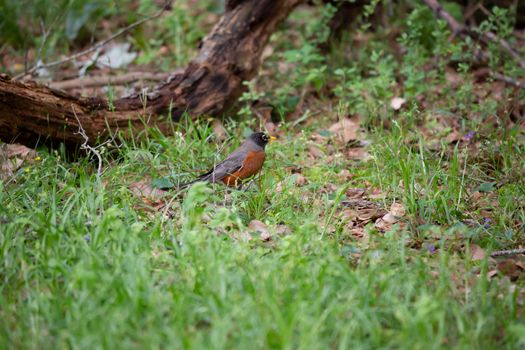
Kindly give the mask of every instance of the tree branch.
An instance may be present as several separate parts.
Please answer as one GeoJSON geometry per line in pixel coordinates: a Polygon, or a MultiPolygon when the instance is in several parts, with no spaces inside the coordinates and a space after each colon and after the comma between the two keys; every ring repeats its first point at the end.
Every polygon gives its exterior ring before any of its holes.
{"type": "Polygon", "coordinates": [[[64,143],[69,146],[83,144],[86,140],[76,132],[81,124],[91,145],[106,137],[116,130],[122,130],[125,136],[153,125],[168,135],[173,131],[172,123],[186,113],[196,116],[218,116],[228,109],[246,89],[242,82],[253,79],[260,65],[262,53],[271,35],[277,30],[278,26],[302,0],[245,0],[228,2],[229,7],[207,37],[202,41],[198,55],[188,64],[183,73],[175,74],[172,79],[158,86],[150,93],[143,93],[110,101],[100,98],[89,98],[73,96],[62,91],[37,85],[33,82],[15,81],[0,73],[0,139],[9,142],[15,141],[33,147],[40,139],[49,144],[64,143]]]}
{"type": "Polygon", "coordinates": [[[523,249],[504,250],[499,251],[495,251],[491,253],[491,257],[505,256],[512,255],[525,254],[525,249],[521,248],[523,249]]]}
{"type": "Polygon", "coordinates": [[[65,90],[71,89],[95,87],[114,85],[122,85],[135,82],[140,80],[157,81],[166,81],[171,75],[183,73],[183,70],[178,70],[171,73],[163,73],[141,72],[129,72],[121,75],[113,76],[103,75],[105,76],[97,76],[80,78],[60,81],[54,81],[49,83],[49,88],[65,90]]]}
{"type": "MultiPolygon", "coordinates": [[[[499,45],[501,49],[509,54],[521,67],[525,68],[525,60],[513,49],[509,43],[492,32],[479,33],[474,31],[455,20],[453,16],[448,13],[440,4],[437,0],[423,0],[424,3],[440,18],[446,21],[454,35],[459,35],[463,37],[468,36],[481,39],[486,43],[493,42],[499,45]]],[[[486,57],[486,54],[482,54],[486,57]]]]}

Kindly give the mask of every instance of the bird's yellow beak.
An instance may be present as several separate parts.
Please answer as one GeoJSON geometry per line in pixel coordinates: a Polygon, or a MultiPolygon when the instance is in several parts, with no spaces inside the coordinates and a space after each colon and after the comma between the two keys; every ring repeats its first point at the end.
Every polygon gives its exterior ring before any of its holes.
{"type": "Polygon", "coordinates": [[[270,141],[274,141],[277,140],[277,137],[273,136],[270,136],[270,141]]]}

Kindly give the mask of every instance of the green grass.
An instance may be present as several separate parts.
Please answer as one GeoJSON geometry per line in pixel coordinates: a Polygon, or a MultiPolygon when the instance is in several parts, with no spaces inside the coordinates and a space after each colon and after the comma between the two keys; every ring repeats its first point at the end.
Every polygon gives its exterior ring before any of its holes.
{"type": "MultiPolygon", "coordinates": [[[[457,236],[484,235],[484,231],[461,224],[459,213],[466,204],[457,191],[476,179],[464,179],[458,158],[464,157],[459,149],[452,150],[449,167],[444,166],[443,153],[433,157],[423,145],[404,146],[402,130],[378,133],[371,162],[334,165],[319,161],[302,172],[311,182],[305,187],[295,187],[283,164],[303,162],[309,130],[301,137],[283,138],[269,147],[270,160],[257,186],[240,192],[197,184],[182,197],[169,198],[174,217],[167,219],[162,212],[150,212],[137,205],[142,201],[129,191],[129,184],[146,176],[160,176],[168,171],[183,172],[211,159],[217,150],[207,126],[189,125],[185,136],[165,137],[158,135],[132,143],[124,143],[116,155],[107,154],[101,180],[84,158],[76,163],[67,162],[57,153],[40,152],[43,161],[19,171],[16,184],[3,184],[2,195],[0,248],[1,264],[0,325],[3,348],[132,348],[424,348],[463,347],[476,348],[517,347],[523,340],[523,287],[502,278],[487,280],[488,261],[472,262],[452,244],[457,236]],[[349,186],[335,176],[345,166],[356,172],[355,184],[370,181],[389,194],[387,201],[397,198],[407,205],[409,219],[418,216],[433,225],[384,235],[369,226],[367,243],[350,238],[344,228],[334,231],[325,228],[338,220],[331,212],[341,198],[319,191],[325,181],[332,180],[339,189],[349,186]],[[282,237],[274,233],[272,243],[236,239],[252,219],[263,220],[273,232],[280,223],[289,226],[291,233],[282,237]],[[409,241],[431,241],[438,249],[435,255],[409,241]],[[284,190],[275,193],[275,184],[284,178],[284,190]],[[424,195],[415,194],[416,183],[426,191],[424,195]]],[[[497,232],[507,224],[503,218],[484,240],[488,242],[504,240],[497,232]]],[[[507,201],[508,192],[500,189],[502,202],[507,201]]],[[[521,211],[507,206],[503,211],[521,211]]]]}
{"type": "MultiPolygon", "coordinates": [[[[25,163],[11,178],[0,182],[0,349],[106,348],[315,349],[513,349],[525,347],[525,290],[522,255],[509,260],[519,273],[508,272],[487,256],[491,251],[524,246],[525,198],[525,135],[521,118],[512,112],[524,104],[525,92],[506,87],[496,90],[490,81],[477,82],[468,64],[472,50],[456,40],[450,41],[450,32],[424,8],[409,2],[410,8],[389,25],[403,29],[396,40],[406,51],[400,58],[386,39],[392,28],[377,24],[360,43],[344,40],[331,55],[320,54],[316,44],[324,41],[331,8],[301,7],[271,40],[274,52],[239,103],[240,112],[225,123],[230,138],[219,143],[206,119],[195,122],[186,117],[174,126],[172,137],[151,128],[132,139],[116,141],[102,148],[103,172],[98,178],[96,157],[38,148],[39,160],[25,163]],[[143,198],[132,191],[133,184],[157,180],[178,182],[191,179],[227,154],[260,125],[251,110],[253,101],[271,103],[282,134],[277,142],[269,144],[264,171],[252,184],[239,191],[201,183],[181,192],[175,190],[162,197],[143,198]],[[407,209],[400,221],[383,232],[371,222],[345,217],[346,206],[359,188],[370,208],[389,209],[394,202],[407,209]],[[359,141],[367,145],[368,161],[347,156],[356,143],[344,144],[326,129],[346,116],[360,117],[359,141]],[[273,239],[266,241],[247,227],[253,219],[265,222],[273,239]],[[392,97],[404,97],[407,103],[397,112],[388,106],[392,97]],[[452,70],[463,84],[455,85],[445,77],[445,68],[452,70]],[[482,247],[486,254],[481,260],[473,259],[471,252],[482,247]],[[297,107],[300,113],[295,120],[286,120],[297,107]],[[355,235],[355,224],[361,229],[362,236],[355,235]],[[307,179],[297,185],[299,175],[307,179]],[[460,138],[447,139],[456,132],[460,138]],[[310,146],[320,149],[313,155],[310,146]]],[[[196,22],[208,22],[205,11],[194,17],[185,15],[186,3],[149,29],[166,33],[158,40],[144,41],[144,32],[134,33],[132,40],[142,54],[142,64],[156,59],[156,51],[168,42],[180,55],[159,60],[159,67],[168,68],[186,62],[201,34],[196,22]],[[170,30],[160,30],[165,21],[170,30]]],[[[509,61],[502,72],[525,73],[509,61]]],[[[150,1],[142,1],[143,10],[155,9],[150,1]]],[[[365,29],[353,29],[349,37],[365,29]]]]}

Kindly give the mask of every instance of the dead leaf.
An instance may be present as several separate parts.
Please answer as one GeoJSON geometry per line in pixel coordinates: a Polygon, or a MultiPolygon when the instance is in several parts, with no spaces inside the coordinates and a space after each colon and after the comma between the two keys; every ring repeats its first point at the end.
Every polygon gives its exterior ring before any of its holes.
{"type": "Polygon", "coordinates": [[[393,216],[394,216],[398,218],[405,216],[406,212],[405,208],[404,207],[401,203],[394,203],[391,205],[390,212],[393,216]]]}
{"type": "Polygon", "coordinates": [[[454,130],[448,135],[447,136],[445,139],[447,143],[455,143],[462,139],[462,134],[458,131],[454,130]]]}
{"type": "Polygon", "coordinates": [[[238,240],[247,241],[251,241],[253,238],[249,233],[245,231],[243,231],[233,234],[233,238],[238,240]]]}
{"type": "Polygon", "coordinates": [[[447,66],[445,69],[445,77],[447,81],[452,87],[456,87],[462,84],[463,84],[464,80],[461,76],[455,69],[447,66]]]}
{"type": "Polygon", "coordinates": [[[393,227],[391,224],[384,221],[383,218],[378,218],[374,224],[374,227],[383,232],[388,231],[393,227]]]}
{"type": "Polygon", "coordinates": [[[487,277],[490,279],[497,275],[498,271],[497,269],[494,269],[492,270],[487,273],[487,277]]]}
{"type": "Polygon", "coordinates": [[[301,174],[297,173],[299,174],[295,174],[296,178],[295,177],[295,182],[296,186],[301,187],[307,184],[308,182],[307,178],[301,174]]]}
{"type": "Polygon", "coordinates": [[[271,240],[271,235],[266,224],[259,220],[253,220],[249,223],[248,228],[251,230],[260,233],[260,237],[262,241],[267,241],[271,240]]]}
{"type": "Polygon", "coordinates": [[[132,183],[129,187],[132,193],[139,197],[144,198],[155,201],[159,200],[165,196],[169,192],[156,188],[152,187],[150,181],[143,180],[138,182],[132,183]]]}
{"type": "Polygon", "coordinates": [[[352,199],[361,198],[363,197],[365,193],[365,189],[361,188],[350,188],[346,190],[345,195],[346,195],[348,199],[352,199]]]}
{"type": "Polygon", "coordinates": [[[339,216],[340,218],[343,222],[353,221],[357,219],[358,218],[358,214],[356,210],[350,209],[346,209],[342,211],[339,216]]]}
{"type": "Polygon", "coordinates": [[[483,260],[485,256],[486,255],[484,250],[482,248],[475,244],[471,244],[470,246],[470,250],[471,260],[476,261],[483,260]]]}
{"type": "Polygon", "coordinates": [[[274,191],[277,193],[281,193],[283,190],[286,183],[286,180],[281,180],[283,181],[279,181],[275,186],[274,191]]]}
{"type": "Polygon", "coordinates": [[[355,227],[350,230],[350,232],[352,235],[353,236],[360,239],[364,237],[365,235],[365,231],[364,227],[355,227]]]}
{"type": "Polygon", "coordinates": [[[31,162],[36,158],[37,154],[34,150],[22,145],[18,144],[5,144],[0,146],[0,179],[5,180],[13,176],[15,171],[19,169],[25,161],[31,162]]]}
{"type": "Polygon", "coordinates": [[[484,195],[484,194],[478,191],[475,192],[470,195],[470,199],[475,202],[479,201],[484,195]]]}
{"type": "Polygon", "coordinates": [[[275,231],[277,235],[287,235],[291,234],[291,230],[287,225],[283,224],[278,224],[275,231]]]}
{"type": "Polygon", "coordinates": [[[21,159],[14,157],[16,158],[10,159],[6,159],[6,160],[2,162],[0,169],[0,179],[7,179],[13,176],[15,171],[20,168],[24,161],[21,159]]]}
{"type": "Polygon", "coordinates": [[[321,189],[318,191],[321,193],[332,193],[336,191],[337,191],[338,188],[337,185],[336,185],[332,183],[325,183],[321,189]]]}
{"type": "Polygon", "coordinates": [[[271,234],[267,232],[262,232],[260,236],[261,240],[265,242],[270,241],[272,237],[271,238],[271,234]]]}
{"type": "Polygon", "coordinates": [[[222,123],[220,119],[214,118],[212,124],[213,131],[217,140],[221,141],[225,141],[228,137],[228,134],[222,123]]]}
{"type": "Polygon", "coordinates": [[[324,154],[321,149],[320,149],[316,146],[311,145],[311,146],[308,147],[308,150],[311,157],[315,159],[324,157],[324,154]]]}
{"type": "Polygon", "coordinates": [[[352,175],[349,170],[346,169],[342,169],[337,175],[339,179],[343,181],[347,181],[352,179],[352,175]]]}
{"type": "Polygon", "coordinates": [[[375,227],[382,231],[390,231],[396,223],[400,225],[400,226],[404,226],[405,224],[404,222],[400,222],[400,219],[405,215],[406,211],[403,205],[399,203],[392,203],[391,207],[389,212],[375,222],[375,227]]]}
{"type": "Polygon", "coordinates": [[[332,125],[328,130],[337,136],[336,137],[343,141],[345,144],[352,140],[357,140],[357,134],[359,127],[359,120],[354,120],[349,118],[345,118],[332,125]]]}
{"type": "Polygon", "coordinates": [[[349,149],[348,148],[347,155],[349,159],[358,160],[363,160],[365,161],[371,159],[371,155],[364,149],[366,148],[358,147],[354,147],[349,149]]]}
{"type": "Polygon", "coordinates": [[[390,106],[395,110],[397,111],[398,110],[406,103],[406,99],[398,97],[394,97],[390,102],[390,106]]]}
{"type": "Polygon", "coordinates": [[[274,123],[270,121],[265,123],[265,129],[268,133],[269,135],[273,136],[280,135],[278,136],[283,136],[283,133],[278,131],[278,126],[274,123]]]}
{"type": "Polygon", "coordinates": [[[367,197],[370,199],[382,199],[386,197],[385,193],[379,188],[376,188],[371,191],[371,192],[367,197]]]}
{"type": "Polygon", "coordinates": [[[518,264],[517,265],[515,260],[511,259],[504,259],[506,260],[500,261],[497,265],[497,266],[498,271],[507,276],[512,280],[510,281],[514,281],[521,277],[522,273],[520,266],[518,264]]]}
{"type": "Polygon", "coordinates": [[[357,218],[362,221],[368,221],[373,220],[381,216],[382,212],[383,211],[379,208],[363,208],[357,210],[357,218]]]}
{"type": "Polygon", "coordinates": [[[384,221],[384,223],[392,225],[398,222],[399,220],[399,218],[390,213],[386,213],[382,218],[382,221],[384,221]]]}
{"type": "Polygon", "coordinates": [[[4,156],[4,155],[8,158],[18,157],[24,159],[31,158],[36,156],[36,152],[34,150],[27,147],[23,145],[17,144],[4,144],[0,149],[0,156],[4,156]]]}

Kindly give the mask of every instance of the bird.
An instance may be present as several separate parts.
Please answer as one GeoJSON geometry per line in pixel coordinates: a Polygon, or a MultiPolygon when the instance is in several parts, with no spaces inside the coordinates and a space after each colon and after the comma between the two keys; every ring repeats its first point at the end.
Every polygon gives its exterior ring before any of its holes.
{"type": "Polygon", "coordinates": [[[266,145],[271,141],[276,140],[276,137],[270,136],[263,132],[254,132],[236,149],[228,156],[224,160],[217,164],[211,169],[194,180],[186,183],[180,184],[178,188],[185,188],[197,182],[209,182],[214,183],[221,182],[227,186],[232,187],[236,187],[240,185],[242,181],[256,175],[262,168],[266,157],[265,150],[266,145]]]}

